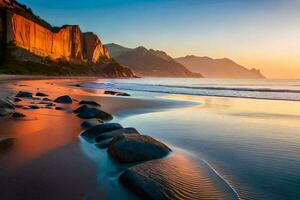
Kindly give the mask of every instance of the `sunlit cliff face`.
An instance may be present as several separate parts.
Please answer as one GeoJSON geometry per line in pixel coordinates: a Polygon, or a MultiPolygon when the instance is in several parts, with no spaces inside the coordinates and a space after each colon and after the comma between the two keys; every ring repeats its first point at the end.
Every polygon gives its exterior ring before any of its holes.
{"type": "Polygon", "coordinates": [[[98,63],[102,59],[108,59],[110,58],[109,54],[107,50],[102,44],[97,35],[89,33],[81,33],[79,26],[65,26],[56,31],[46,28],[38,24],[19,15],[14,13],[8,12],[7,19],[8,17],[7,34],[7,43],[12,43],[37,55],[44,57],[49,57],[53,59],[61,59],[74,62],[83,62],[84,60],[91,63],[98,63]]]}

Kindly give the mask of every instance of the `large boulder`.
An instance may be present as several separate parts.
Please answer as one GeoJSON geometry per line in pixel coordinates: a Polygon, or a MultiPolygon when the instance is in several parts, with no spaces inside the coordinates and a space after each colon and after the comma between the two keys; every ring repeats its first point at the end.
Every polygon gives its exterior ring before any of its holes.
{"type": "Polygon", "coordinates": [[[16,97],[25,98],[33,98],[33,93],[30,92],[20,91],[16,94],[16,97]]]}
{"type": "Polygon", "coordinates": [[[163,143],[156,140],[149,136],[136,134],[124,134],[114,138],[108,150],[109,155],[113,158],[119,162],[124,163],[128,163],[141,162],[161,158],[167,155],[171,152],[171,149],[163,143]]]}
{"type": "Polygon", "coordinates": [[[66,95],[62,96],[61,96],[55,99],[54,101],[57,103],[69,104],[73,102],[72,98],[70,96],[66,95]]]}
{"type": "Polygon", "coordinates": [[[98,103],[94,101],[91,101],[83,100],[78,103],[81,105],[86,105],[97,106],[101,107],[102,106],[98,103]]]}
{"type": "Polygon", "coordinates": [[[108,121],[113,119],[112,115],[110,115],[110,114],[96,108],[88,108],[84,109],[76,115],[80,118],[85,119],[90,119],[95,118],[100,119],[104,121],[108,121]]]}
{"type": "Polygon", "coordinates": [[[113,138],[119,136],[123,134],[140,134],[135,128],[129,127],[131,128],[125,128],[119,129],[104,133],[100,135],[95,138],[95,142],[99,143],[100,142],[106,139],[113,138]]]}
{"type": "Polygon", "coordinates": [[[106,123],[104,124],[100,124],[92,127],[88,129],[81,133],[81,136],[84,138],[89,139],[93,139],[102,134],[106,132],[109,132],[115,130],[124,128],[119,124],[117,123],[106,123]]]}
{"type": "Polygon", "coordinates": [[[0,118],[1,116],[3,117],[9,115],[13,113],[15,109],[15,104],[9,100],[7,99],[0,99],[0,118]]]}

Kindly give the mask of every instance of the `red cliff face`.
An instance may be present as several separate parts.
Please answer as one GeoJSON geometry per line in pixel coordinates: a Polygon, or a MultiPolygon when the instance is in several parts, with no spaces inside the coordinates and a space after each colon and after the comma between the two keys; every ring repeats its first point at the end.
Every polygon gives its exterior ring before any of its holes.
{"type": "MultiPolygon", "coordinates": [[[[45,66],[53,65],[57,66],[61,63],[65,64],[64,68],[68,65],[78,65],[87,67],[86,73],[108,73],[112,76],[118,76],[123,74],[122,70],[126,71],[125,76],[134,76],[132,72],[129,70],[112,61],[108,51],[103,45],[98,36],[90,32],[86,33],[82,33],[79,26],[73,25],[67,25],[59,28],[53,27],[45,21],[33,14],[31,10],[25,6],[20,4],[13,0],[0,0],[0,35],[1,45],[0,56],[3,63],[5,59],[10,64],[13,57],[18,65],[23,64],[20,62],[32,62],[45,66]],[[4,58],[9,56],[9,60],[4,58]],[[114,67],[114,65],[118,65],[118,67],[114,67]],[[111,65],[111,69],[107,68],[111,65]],[[101,65],[106,65],[105,67],[101,65]]],[[[82,69],[79,73],[84,73],[82,69]]]]}
{"type": "Polygon", "coordinates": [[[61,28],[56,32],[50,30],[21,16],[14,13],[8,12],[7,17],[7,43],[11,43],[28,51],[39,56],[45,57],[49,57],[53,59],[63,59],[67,61],[75,62],[77,63],[83,61],[82,49],[81,44],[81,32],[79,26],[65,26],[61,28]]]}

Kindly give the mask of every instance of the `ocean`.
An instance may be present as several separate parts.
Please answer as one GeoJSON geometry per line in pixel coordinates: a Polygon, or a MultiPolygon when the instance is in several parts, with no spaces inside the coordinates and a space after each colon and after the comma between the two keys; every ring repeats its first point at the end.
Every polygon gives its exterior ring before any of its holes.
{"type": "Polygon", "coordinates": [[[143,78],[139,79],[125,79],[103,80],[81,84],[85,88],[119,90],[130,93],[135,98],[157,98],[193,103],[173,108],[134,115],[124,118],[119,122],[123,125],[135,127],[142,132],[152,136],[164,142],[173,147],[181,149],[207,162],[228,184],[233,190],[237,192],[240,199],[289,200],[295,200],[300,199],[300,104],[300,80],[233,80],[201,79],[167,78],[143,78]]]}

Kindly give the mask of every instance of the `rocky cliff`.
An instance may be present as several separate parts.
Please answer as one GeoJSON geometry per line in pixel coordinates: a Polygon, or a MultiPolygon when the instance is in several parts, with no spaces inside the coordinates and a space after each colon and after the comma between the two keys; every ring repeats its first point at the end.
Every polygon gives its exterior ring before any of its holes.
{"type": "Polygon", "coordinates": [[[246,67],[242,66],[227,58],[215,59],[208,57],[188,56],[184,56],[186,57],[176,58],[175,60],[180,63],[182,64],[190,70],[194,72],[198,72],[202,74],[203,74],[204,77],[211,78],[228,78],[251,79],[256,79],[265,78],[258,69],[247,69],[246,67]]]}
{"type": "Polygon", "coordinates": [[[166,77],[202,77],[200,73],[194,73],[190,71],[182,65],[178,63],[171,57],[162,51],[158,51],[151,49],[147,49],[143,47],[138,47],[134,49],[127,48],[116,44],[108,44],[104,45],[109,49],[113,58],[118,62],[123,65],[127,66],[131,69],[138,75],[143,76],[166,77]]]}
{"type": "MultiPolygon", "coordinates": [[[[50,66],[65,64],[64,67],[71,64],[86,66],[86,73],[88,73],[92,65],[93,69],[93,72],[103,73],[103,65],[107,65],[111,66],[112,63],[118,65],[118,67],[112,67],[112,70],[124,70],[128,76],[133,76],[133,73],[127,73],[131,70],[126,69],[111,59],[108,51],[102,44],[98,36],[90,32],[86,33],[82,33],[79,26],[75,25],[66,25],[62,27],[53,27],[43,20],[33,14],[31,10],[13,0],[0,0],[0,9],[1,15],[0,26],[1,48],[1,56],[2,66],[24,65],[25,64],[20,62],[29,62],[28,64],[36,63],[41,65],[50,66]]],[[[116,71],[115,74],[117,76],[125,73],[116,71]]],[[[69,69],[67,73],[73,73],[69,69]]]]}

